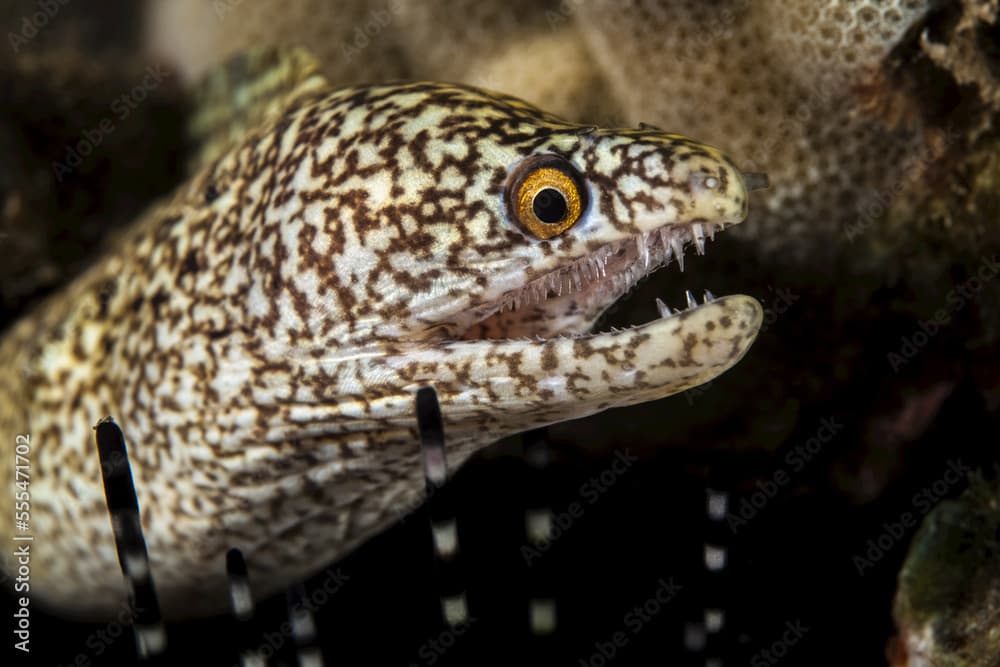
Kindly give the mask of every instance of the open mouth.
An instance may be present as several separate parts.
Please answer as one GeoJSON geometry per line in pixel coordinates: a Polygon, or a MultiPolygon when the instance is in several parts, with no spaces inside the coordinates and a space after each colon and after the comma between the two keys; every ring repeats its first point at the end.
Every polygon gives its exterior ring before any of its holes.
{"type": "MultiPolygon", "coordinates": [[[[601,313],[630,291],[640,281],[673,261],[683,273],[686,250],[693,248],[697,255],[705,255],[706,243],[729,224],[703,223],[673,224],[601,246],[588,254],[501,295],[497,300],[479,307],[469,314],[474,323],[458,336],[463,339],[530,338],[560,336],[582,338],[601,334],[590,330],[590,326],[601,313]]],[[[714,296],[706,290],[703,304],[699,304],[688,290],[684,310],[673,310],[657,298],[657,307],[661,318],[669,318],[714,301],[714,296]]]]}
{"type": "MultiPolygon", "coordinates": [[[[609,334],[591,331],[593,325],[602,314],[644,278],[673,261],[683,273],[686,251],[693,247],[697,255],[703,255],[708,241],[714,240],[716,233],[743,220],[739,218],[710,222],[703,218],[687,223],[667,223],[657,228],[594,248],[586,255],[535,278],[520,287],[505,292],[496,299],[461,313],[448,328],[457,338],[466,340],[584,338],[609,334]]],[[[690,291],[686,291],[686,307],[681,310],[673,310],[657,298],[656,303],[661,321],[702,308],[716,300],[707,290],[702,304],[698,304],[690,291]]],[[[769,186],[767,174],[742,172],[744,195],[769,186]]],[[[647,325],[634,325],[632,329],[647,325]]]]}
{"type": "Polygon", "coordinates": [[[499,300],[499,312],[518,310],[525,304],[537,304],[548,299],[572,295],[598,286],[606,289],[605,295],[616,294],[615,299],[628,292],[640,280],[666,265],[673,259],[683,273],[686,245],[694,244],[697,254],[704,255],[706,240],[714,240],[716,231],[723,229],[726,225],[709,223],[696,223],[687,225],[674,225],[602,246],[592,253],[532,281],[523,287],[506,293],[499,300]]]}

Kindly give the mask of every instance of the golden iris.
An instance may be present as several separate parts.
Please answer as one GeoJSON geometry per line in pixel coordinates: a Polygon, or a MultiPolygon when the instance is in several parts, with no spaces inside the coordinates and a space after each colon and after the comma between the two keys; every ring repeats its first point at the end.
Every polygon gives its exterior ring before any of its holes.
{"type": "Polygon", "coordinates": [[[557,156],[537,156],[522,165],[514,179],[511,206],[512,212],[520,224],[539,239],[549,239],[569,229],[581,219],[584,205],[581,179],[572,171],[572,166],[557,156]]]}

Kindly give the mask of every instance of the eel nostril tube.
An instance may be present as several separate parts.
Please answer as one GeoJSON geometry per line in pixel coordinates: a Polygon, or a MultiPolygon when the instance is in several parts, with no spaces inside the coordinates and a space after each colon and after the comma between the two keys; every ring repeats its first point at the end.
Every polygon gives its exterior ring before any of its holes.
{"type": "Polygon", "coordinates": [[[769,188],[769,179],[766,173],[760,172],[744,172],[742,174],[747,191],[751,191],[769,188]]]}

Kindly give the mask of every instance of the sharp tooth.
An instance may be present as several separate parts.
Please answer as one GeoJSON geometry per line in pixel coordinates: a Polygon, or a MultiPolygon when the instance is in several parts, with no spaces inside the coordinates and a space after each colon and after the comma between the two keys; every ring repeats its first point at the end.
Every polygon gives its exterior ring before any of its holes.
{"type": "Polygon", "coordinates": [[[704,302],[707,303],[713,302],[715,300],[715,296],[708,290],[704,290],[704,302]]]}
{"type": "Polygon", "coordinates": [[[670,245],[668,238],[668,233],[663,227],[657,231],[659,231],[659,236],[664,252],[664,263],[668,262],[671,257],[672,253],[670,245]]]}
{"type": "Polygon", "coordinates": [[[715,238],[716,225],[712,224],[713,223],[708,223],[708,234],[710,239],[714,242],[715,238]]]}
{"type": "Polygon", "coordinates": [[[644,268],[644,271],[648,271],[650,262],[650,256],[647,242],[649,234],[645,232],[637,240],[639,255],[642,259],[644,268]]]}
{"type": "Polygon", "coordinates": [[[696,307],[698,305],[690,290],[686,290],[685,293],[687,304],[688,309],[696,307]]]}
{"type": "Polygon", "coordinates": [[[573,272],[573,281],[576,292],[581,289],[581,278],[580,274],[579,267],[574,267],[573,272]]]}
{"type": "Polygon", "coordinates": [[[563,290],[563,283],[564,283],[562,274],[558,276],[557,296],[562,296],[563,290]]]}
{"type": "Polygon", "coordinates": [[[684,272],[684,252],[683,245],[678,236],[675,235],[670,238],[670,244],[679,265],[680,271],[684,272]]]}
{"type": "Polygon", "coordinates": [[[661,318],[666,318],[671,316],[671,312],[669,307],[660,299],[656,297],[655,301],[657,308],[661,318]]]}
{"type": "Polygon", "coordinates": [[[705,235],[703,227],[699,222],[692,225],[692,234],[697,251],[699,255],[704,255],[705,249],[705,235]]]}

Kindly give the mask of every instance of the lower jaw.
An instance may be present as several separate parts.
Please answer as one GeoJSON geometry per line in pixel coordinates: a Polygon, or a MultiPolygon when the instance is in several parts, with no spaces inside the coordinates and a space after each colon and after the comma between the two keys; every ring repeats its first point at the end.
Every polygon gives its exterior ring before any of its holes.
{"type": "Polygon", "coordinates": [[[499,340],[483,339],[450,341],[410,352],[399,362],[429,370],[410,379],[415,385],[432,384],[441,396],[442,407],[455,422],[480,417],[496,424],[499,415],[509,415],[514,431],[586,416],[608,408],[645,402],[681,392],[713,379],[737,363],[747,351],[758,333],[762,318],[761,304],[749,296],[736,295],[719,298],[627,329],[537,340],[499,340]]]}

